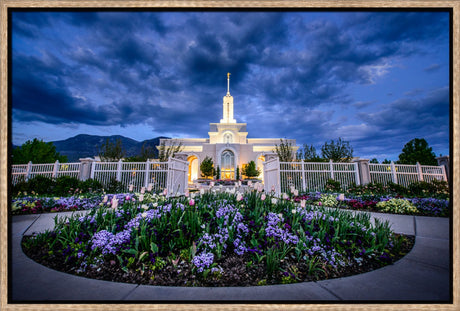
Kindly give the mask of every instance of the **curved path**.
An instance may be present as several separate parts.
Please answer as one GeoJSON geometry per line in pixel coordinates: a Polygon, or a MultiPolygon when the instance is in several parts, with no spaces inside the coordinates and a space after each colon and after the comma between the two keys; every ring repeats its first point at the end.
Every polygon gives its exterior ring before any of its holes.
{"type": "MultiPolygon", "coordinates": [[[[395,232],[417,236],[415,246],[409,254],[394,264],[368,273],[337,279],[285,285],[242,287],[202,288],[153,286],[119,283],[89,279],[56,271],[43,266],[28,258],[22,251],[20,244],[23,235],[40,232],[53,227],[55,214],[12,216],[11,241],[10,291],[11,302],[41,302],[45,301],[62,302],[108,302],[112,301],[159,302],[213,302],[220,303],[224,301],[241,302],[312,302],[377,301],[388,300],[396,302],[450,302],[452,295],[449,232],[449,219],[441,218],[371,213],[374,218],[389,220],[395,232]]],[[[59,213],[60,217],[72,213],[59,213]]]]}

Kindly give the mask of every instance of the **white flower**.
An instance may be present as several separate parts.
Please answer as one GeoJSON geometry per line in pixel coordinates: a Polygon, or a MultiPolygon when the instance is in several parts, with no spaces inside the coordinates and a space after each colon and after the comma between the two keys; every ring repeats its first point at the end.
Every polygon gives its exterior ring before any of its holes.
{"type": "Polygon", "coordinates": [[[153,185],[152,183],[149,183],[147,189],[147,191],[150,191],[148,192],[152,191],[153,185]]]}
{"type": "Polygon", "coordinates": [[[294,190],[293,194],[295,195],[293,196],[298,196],[298,190],[294,190]]]}
{"type": "Polygon", "coordinates": [[[118,198],[117,200],[115,196],[114,199],[113,197],[111,204],[112,202],[112,208],[115,208],[113,209],[117,208],[118,204],[118,198]]]}
{"type": "Polygon", "coordinates": [[[214,187],[215,183],[214,182],[210,182],[210,187],[214,187]]]}
{"type": "Polygon", "coordinates": [[[272,198],[271,201],[272,204],[277,204],[277,199],[276,198],[272,198]]]}
{"type": "Polygon", "coordinates": [[[286,200],[290,197],[285,193],[283,193],[282,196],[284,200],[286,200]]]}
{"type": "Polygon", "coordinates": [[[139,193],[144,194],[146,189],[144,188],[146,187],[142,187],[141,190],[141,192],[139,193]]]}
{"type": "Polygon", "coordinates": [[[302,208],[305,208],[306,204],[306,200],[301,200],[300,205],[302,208]]]}
{"type": "Polygon", "coordinates": [[[129,187],[129,191],[132,192],[133,190],[133,184],[130,184],[129,187]]]}
{"type": "Polygon", "coordinates": [[[184,191],[186,192],[184,193],[185,197],[188,197],[189,195],[189,190],[188,189],[184,191]]]}
{"type": "Polygon", "coordinates": [[[152,204],[154,206],[152,207],[157,207],[158,205],[158,203],[156,202],[152,204]]]}
{"type": "Polygon", "coordinates": [[[237,201],[239,201],[243,200],[243,198],[242,194],[238,192],[237,195],[237,199],[236,197],[237,201]]]}
{"type": "Polygon", "coordinates": [[[139,196],[139,202],[142,202],[144,198],[144,195],[142,194],[140,195],[139,196]]]}
{"type": "Polygon", "coordinates": [[[191,193],[190,196],[191,199],[194,199],[195,197],[195,193],[191,193]]]}
{"type": "Polygon", "coordinates": [[[106,203],[108,201],[108,197],[106,194],[103,199],[102,203],[106,203]]]}
{"type": "Polygon", "coordinates": [[[293,193],[295,189],[295,187],[294,186],[290,186],[290,192],[293,193]]]}
{"type": "Polygon", "coordinates": [[[168,190],[166,187],[163,192],[163,195],[166,196],[167,196],[168,192],[168,190]]]}
{"type": "Polygon", "coordinates": [[[147,216],[147,212],[144,212],[141,214],[142,218],[148,217],[147,216]]]}
{"type": "Polygon", "coordinates": [[[203,190],[205,189],[200,189],[200,194],[203,195],[205,191],[203,190]]]}
{"type": "Polygon", "coordinates": [[[252,186],[252,181],[248,181],[248,185],[247,183],[248,187],[250,187],[252,186]]]}
{"type": "Polygon", "coordinates": [[[291,213],[292,211],[292,214],[294,214],[296,213],[296,209],[292,209],[291,213]]]}
{"type": "Polygon", "coordinates": [[[344,194],[340,194],[338,197],[339,202],[340,201],[344,201],[345,197],[344,198],[344,194]]]}
{"type": "Polygon", "coordinates": [[[147,205],[143,204],[142,206],[141,204],[141,208],[145,210],[147,210],[149,207],[147,205]]]}

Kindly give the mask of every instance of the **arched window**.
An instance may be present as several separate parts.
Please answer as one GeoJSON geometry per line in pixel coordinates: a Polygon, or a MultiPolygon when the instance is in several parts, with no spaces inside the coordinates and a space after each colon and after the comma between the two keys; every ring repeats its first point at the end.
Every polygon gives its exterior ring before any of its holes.
{"type": "Polygon", "coordinates": [[[233,143],[233,137],[231,133],[226,133],[224,136],[224,143],[233,143]]]}
{"type": "Polygon", "coordinates": [[[221,176],[225,179],[233,179],[234,177],[235,163],[235,157],[233,152],[229,150],[225,150],[221,155],[221,176]]]}
{"type": "Polygon", "coordinates": [[[233,169],[234,167],[234,155],[232,151],[228,150],[227,150],[223,152],[221,158],[221,164],[223,169],[233,169]]]}

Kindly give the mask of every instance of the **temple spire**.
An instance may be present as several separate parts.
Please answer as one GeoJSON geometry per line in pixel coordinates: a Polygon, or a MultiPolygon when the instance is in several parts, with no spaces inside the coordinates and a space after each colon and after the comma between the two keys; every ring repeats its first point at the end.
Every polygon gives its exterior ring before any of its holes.
{"type": "Polygon", "coordinates": [[[228,85],[227,92],[228,97],[230,94],[229,88],[230,80],[230,75],[232,74],[228,73],[227,74],[227,85],[228,83],[227,87],[228,85]]]}

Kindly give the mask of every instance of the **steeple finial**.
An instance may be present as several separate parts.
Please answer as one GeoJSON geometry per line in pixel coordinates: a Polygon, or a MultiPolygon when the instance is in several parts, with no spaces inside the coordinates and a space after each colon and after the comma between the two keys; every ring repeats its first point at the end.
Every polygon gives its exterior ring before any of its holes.
{"type": "Polygon", "coordinates": [[[231,75],[228,71],[227,76],[228,87],[227,90],[227,95],[230,95],[229,87],[230,79],[230,75],[231,75]]]}

